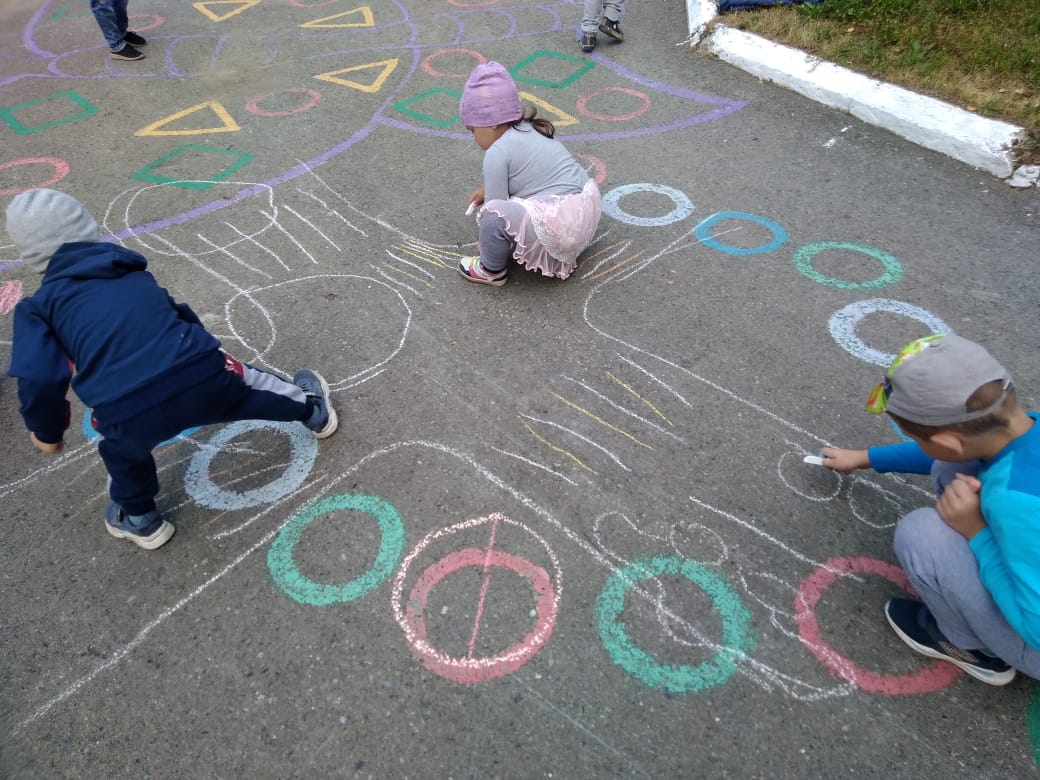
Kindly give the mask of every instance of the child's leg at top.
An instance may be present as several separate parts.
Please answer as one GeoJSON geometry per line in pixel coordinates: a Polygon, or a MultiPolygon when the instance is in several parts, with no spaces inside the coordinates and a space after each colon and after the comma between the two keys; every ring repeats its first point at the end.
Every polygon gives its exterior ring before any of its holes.
{"type": "Polygon", "coordinates": [[[625,0],[603,0],[602,4],[603,12],[603,16],[606,20],[614,22],[619,22],[621,18],[624,14],[625,0]]]}
{"type": "Polygon", "coordinates": [[[584,10],[581,27],[583,32],[594,34],[598,31],[605,4],[603,0],[584,0],[584,10]]]}
{"type": "Polygon", "coordinates": [[[128,27],[127,0],[91,0],[90,8],[111,52],[117,52],[123,49],[125,45],[125,37],[128,27]]]}
{"type": "MultiPolygon", "coordinates": [[[[1030,647],[1008,623],[979,577],[977,560],[964,537],[945,523],[933,506],[912,511],[899,521],[895,534],[895,552],[911,583],[931,612],[941,632],[956,647],[968,650],[988,650],[1027,675],[1040,678],[1040,652],[1030,647]]],[[[936,462],[932,474],[938,495],[957,473],[974,474],[980,464],[936,462]]]]}

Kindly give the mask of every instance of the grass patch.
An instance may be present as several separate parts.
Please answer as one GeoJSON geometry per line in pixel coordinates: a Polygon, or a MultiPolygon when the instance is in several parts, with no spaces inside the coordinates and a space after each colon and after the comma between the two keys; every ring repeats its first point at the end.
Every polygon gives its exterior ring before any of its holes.
{"type": "Polygon", "coordinates": [[[869,76],[932,96],[990,118],[1000,119],[1027,129],[1027,139],[1014,150],[1020,163],[1040,163],[1040,0],[826,0],[820,5],[785,5],[732,13],[719,17],[721,22],[783,44],[790,45],[869,76]]]}

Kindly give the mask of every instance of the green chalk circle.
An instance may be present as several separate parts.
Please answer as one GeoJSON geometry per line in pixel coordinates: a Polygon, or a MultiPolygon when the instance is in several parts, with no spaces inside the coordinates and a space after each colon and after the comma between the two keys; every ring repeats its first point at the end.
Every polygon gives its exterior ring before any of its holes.
{"type": "Polygon", "coordinates": [[[863,290],[880,288],[896,283],[901,279],[903,271],[900,261],[894,256],[876,248],[856,243],[829,241],[821,241],[804,245],[795,251],[793,257],[794,263],[799,272],[816,282],[842,290],[863,290]],[[812,262],[817,254],[828,249],[847,250],[864,254],[882,264],[884,271],[880,276],[872,280],[857,282],[830,277],[820,273],[813,267],[812,262]]]}
{"type": "Polygon", "coordinates": [[[1027,728],[1032,748],[1032,754],[1034,762],[1037,766],[1040,766],[1040,690],[1037,690],[1027,710],[1027,728]]]}
{"type": "Polygon", "coordinates": [[[597,601],[598,628],[602,641],[613,662],[651,688],[673,693],[700,692],[726,682],[736,670],[736,664],[756,648],[751,616],[739,597],[722,577],[696,562],[679,557],[669,556],[641,560],[616,571],[608,580],[597,601]],[[672,665],[660,663],[634,643],[620,618],[628,591],[639,582],[661,576],[681,576],[702,589],[712,600],[722,619],[721,647],[713,657],[698,665],[672,665]]]}
{"type": "Polygon", "coordinates": [[[403,553],[405,538],[403,521],[394,507],[378,497],[352,494],[340,494],[327,497],[312,504],[287,524],[274,539],[268,553],[268,566],[275,583],[288,595],[299,603],[320,606],[349,602],[361,597],[380,585],[394,571],[403,553]],[[319,583],[303,575],[294,560],[293,553],[305,530],[318,517],[338,510],[354,510],[373,516],[381,531],[380,549],[372,568],[364,574],[346,583],[336,584],[319,583]]]}

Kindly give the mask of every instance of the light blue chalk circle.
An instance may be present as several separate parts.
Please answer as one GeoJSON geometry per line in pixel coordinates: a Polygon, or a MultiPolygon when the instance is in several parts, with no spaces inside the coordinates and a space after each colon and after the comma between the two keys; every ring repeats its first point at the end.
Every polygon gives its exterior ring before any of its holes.
{"type": "Polygon", "coordinates": [[[816,282],[842,290],[864,290],[881,288],[897,282],[902,278],[903,271],[900,261],[894,256],[879,249],[865,245],[847,242],[821,241],[804,245],[795,250],[793,257],[794,263],[799,272],[816,282]],[[880,262],[884,269],[883,273],[875,279],[862,282],[857,282],[839,279],[819,273],[812,265],[812,261],[819,252],[829,249],[835,249],[859,252],[880,262]]]}
{"type": "Polygon", "coordinates": [[[598,626],[601,639],[613,662],[651,688],[676,693],[706,690],[726,682],[736,670],[737,663],[753,652],[757,644],[753,631],[751,615],[737,594],[722,577],[699,563],[676,556],[666,556],[639,560],[614,572],[607,582],[597,601],[598,626]],[[721,646],[713,657],[698,665],[680,665],[662,664],[634,643],[620,618],[628,591],[639,582],[661,576],[681,576],[702,589],[712,600],[722,619],[721,646]]]}
{"type": "Polygon", "coordinates": [[[284,592],[299,603],[322,606],[356,600],[381,584],[396,568],[404,551],[405,533],[403,521],[394,507],[379,497],[353,494],[341,494],[327,497],[312,504],[294,518],[278,533],[268,551],[268,567],[274,581],[284,592]],[[355,510],[369,515],[375,519],[381,531],[380,549],[372,568],[361,576],[342,584],[328,584],[316,582],[302,574],[293,557],[293,553],[304,532],[313,521],[324,514],[342,510],[355,510]]]}
{"type": "Polygon", "coordinates": [[[925,309],[905,302],[891,299],[876,298],[858,301],[844,307],[833,314],[828,322],[831,336],[841,347],[854,356],[866,362],[887,368],[896,358],[896,354],[871,348],[858,336],[857,329],[860,322],[869,314],[883,312],[901,315],[917,321],[925,325],[933,335],[948,332],[952,330],[941,318],[925,309]]]}
{"type": "Polygon", "coordinates": [[[239,421],[222,428],[193,455],[185,474],[184,483],[186,492],[198,505],[213,509],[232,511],[271,503],[291,493],[304,483],[316,459],[318,447],[314,434],[302,424],[297,422],[255,421],[239,421]],[[291,449],[291,459],[281,477],[268,484],[248,491],[238,492],[217,486],[210,478],[209,471],[213,459],[224,446],[237,437],[253,431],[266,429],[282,433],[289,438],[291,449]]]}
{"type": "Polygon", "coordinates": [[[659,227],[679,222],[694,212],[694,205],[684,193],[668,186],[650,183],[636,183],[618,186],[601,197],[602,212],[623,223],[634,225],[659,227]],[[672,211],[659,217],[641,217],[630,214],[619,207],[620,200],[625,196],[637,192],[650,192],[663,195],[671,199],[675,205],[672,211]]]}
{"type": "Polygon", "coordinates": [[[784,228],[777,223],[764,217],[744,212],[734,211],[723,211],[712,215],[697,225],[694,230],[695,237],[703,244],[728,254],[742,256],[769,252],[783,245],[789,238],[784,228]],[[746,248],[724,244],[711,236],[710,230],[715,224],[727,220],[739,220],[750,221],[762,226],[771,232],[773,237],[771,241],[756,247],[746,248]]]}
{"type": "MultiPolygon", "coordinates": [[[[85,437],[88,442],[93,441],[99,437],[99,433],[93,428],[91,409],[85,409],[82,424],[82,431],[85,437]]],[[[193,427],[183,431],[179,434],[156,445],[156,449],[184,440],[200,430],[202,427],[193,427]]]]}

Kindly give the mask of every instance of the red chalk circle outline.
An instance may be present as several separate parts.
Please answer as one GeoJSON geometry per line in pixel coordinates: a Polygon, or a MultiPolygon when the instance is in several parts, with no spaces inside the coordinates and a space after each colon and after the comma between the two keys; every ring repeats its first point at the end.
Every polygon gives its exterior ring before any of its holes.
{"type": "Polygon", "coordinates": [[[555,626],[561,590],[561,574],[556,556],[544,539],[527,526],[495,512],[491,515],[471,520],[430,533],[419,543],[403,561],[395,577],[392,595],[392,605],[395,617],[413,650],[429,670],[447,679],[463,684],[478,684],[510,674],[520,668],[547,643],[555,626]],[[470,566],[494,566],[512,570],[529,581],[537,594],[535,626],[521,641],[492,657],[453,657],[439,651],[427,642],[426,623],[422,615],[433,587],[451,573],[470,566]],[[499,551],[470,548],[450,553],[423,571],[410,592],[407,609],[402,611],[402,591],[409,567],[416,557],[432,542],[441,537],[489,523],[501,522],[525,530],[546,549],[554,569],[553,577],[543,568],[526,559],[499,551]]]}
{"type": "Polygon", "coordinates": [[[14,196],[31,189],[48,187],[59,182],[67,176],[70,170],[70,164],[63,159],[50,157],[37,157],[35,158],[25,158],[0,164],[0,171],[24,165],[35,164],[50,164],[54,170],[54,174],[51,179],[34,184],[19,188],[0,189],[0,195],[5,196],[9,195],[14,196]]]}
{"type": "Polygon", "coordinates": [[[650,109],[651,103],[650,99],[646,94],[639,91],[627,88],[614,86],[608,86],[588,93],[579,98],[576,103],[579,113],[589,118],[604,121],[626,121],[640,117],[650,109]],[[587,102],[593,98],[609,92],[619,92],[637,97],[643,102],[642,107],[631,113],[622,115],[613,115],[601,114],[590,111],[587,107],[587,102]]]}
{"type": "Polygon", "coordinates": [[[303,87],[286,88],[258,95],[247,102],[245,108],[252,114],[263,117],[284,117],[302,113],[316,106],[321,101],[321,94],[315,90],[303,87]],[[310,102],[294,109],[283,111],[267,111],[260,108],[258,102],[284,93],[304,93],[310,96],[310,102]]]}
{"type": "Polygon", "coordinates": [[[436,52],[432,53],[422,60],[421,66],[424,72],[435,78],[464,78],[469,76],[470,72],[462,73],[448,73],[436,70],[432,67],[432,62],[436,59],[442,56],[452,54],[460,54],[472,57],[475,61],[475,67],[487,63],[486,57],[479,52],[472,50],[460,48],[451,48],[449,49],[443,49],[436,52]]]}
{"type": "Polygon", "coordinates": [[[607,170],[604,162],[597,157],[584,153],[573,153],[573,157],[588,161],[594,167],[596,172],[594,176],[592,177],[597,185],[603,184],[607,176],[607,170]]]}
{"type": "Polygon", "coordinates": [[[913,595],[913,591],[904,571],[898,566],[868,557],[831,558],[800,583],[795,599],[795,617],[802,645],[836,677],[847,681],[868,692],[889,695],[925,694],[944,689],[964,673],[948,661],[935,660],[914,673],[903,675],[888,675],[864,670],[823,640],[814,610],[826,591],[841,578],[853,573],[872,574],[888,580],[913,595]]]}

